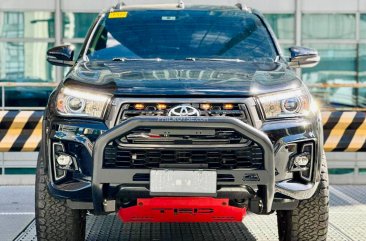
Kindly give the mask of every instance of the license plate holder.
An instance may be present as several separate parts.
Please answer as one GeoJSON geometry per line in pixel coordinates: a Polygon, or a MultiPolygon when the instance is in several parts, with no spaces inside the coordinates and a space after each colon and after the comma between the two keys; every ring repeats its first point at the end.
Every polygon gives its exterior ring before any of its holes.
{"type": "Polygon", "coordinates": [[[216,196],[217,190],[217,172],[209,170],[174,170],[169,169],[165,170],[150,170],[150,194],[153,196],[216,196]]]}

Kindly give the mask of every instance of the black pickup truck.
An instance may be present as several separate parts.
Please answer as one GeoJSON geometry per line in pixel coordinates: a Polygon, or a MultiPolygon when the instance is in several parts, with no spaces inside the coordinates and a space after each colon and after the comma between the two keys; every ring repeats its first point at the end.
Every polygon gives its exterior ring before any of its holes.
{"type": "Polygon", "coordinates": [[[316,66],[320,59],[316,50],[300,47],[289,48],[291,57],[285,58],[273,32],[261,13],[240,4],[233,6],[181,5],[116,6],[100,14],[91,27],[79,56],[74,57],[72,46],[61,46],[50,49],[47,54],[48,61],[55,65],[72,67],[65,78],[51,95],[44,115],[42,143],[38,161],[36,183],[36,221],[38,240],[85,240],[86,214],[103,215],[116,212],[123,222],[241,222],[247,212],[265,215],[277,212],[279,240],[327,240],[329,198],[326,162],[323,149],[323,133],[320,113],[306,86],[296,75],[295,68],[316,66]]]}

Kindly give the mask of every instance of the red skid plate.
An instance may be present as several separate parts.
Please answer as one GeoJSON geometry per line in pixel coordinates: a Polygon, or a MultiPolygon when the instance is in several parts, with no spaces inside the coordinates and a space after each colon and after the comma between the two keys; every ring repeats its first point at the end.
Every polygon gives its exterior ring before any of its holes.
{"type": "Polygon", "coordinates": [[[229,200],[225,199],[206,197],[155,197],[157,198],[138,199],[136,206],[125,208],[121,208],[118,213],[123,222],[241,222],[246,214],[246,209],[230,206],[228,205],[229,200]]]}

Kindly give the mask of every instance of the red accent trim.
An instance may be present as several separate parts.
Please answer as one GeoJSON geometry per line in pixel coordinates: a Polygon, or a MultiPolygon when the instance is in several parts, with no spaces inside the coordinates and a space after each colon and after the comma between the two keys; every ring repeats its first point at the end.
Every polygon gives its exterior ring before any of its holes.
{"type": "Polygon", "coordinates": [[[246,209],[230,206],[228,205],[229,199],[205,197],[157,197],[155,198],[137,199],[137,204],[138,205],[126,208],[121,208],[118,212],[119,217],[121,218],[123,222],[241,222],[246,214],[246,209]]]}

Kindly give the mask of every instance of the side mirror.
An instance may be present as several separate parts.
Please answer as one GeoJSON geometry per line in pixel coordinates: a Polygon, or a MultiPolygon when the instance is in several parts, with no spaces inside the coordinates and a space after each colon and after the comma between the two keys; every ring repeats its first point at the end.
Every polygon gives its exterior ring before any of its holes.
{"type": "Polygon", "coordinates": [[[72,66],[76,63],[73,61],[74,53],[74,49],[72,46],[68,45],[63,45],[65,46],[59,46],[52,48],[47,51],[47,60],[50,64],[58,66],[72,66]]]}
{"type": "Polygon", "coordinates": [[[290,59],[289,60],[289,64],[291,67],[298,68],[308,68],[316,66],[319,62],[320,61],[320,57],[318,54],[317,50],[309,48],[301,47],[292,47],[290,48],[289,48],[291,55],[290,59]]]}

